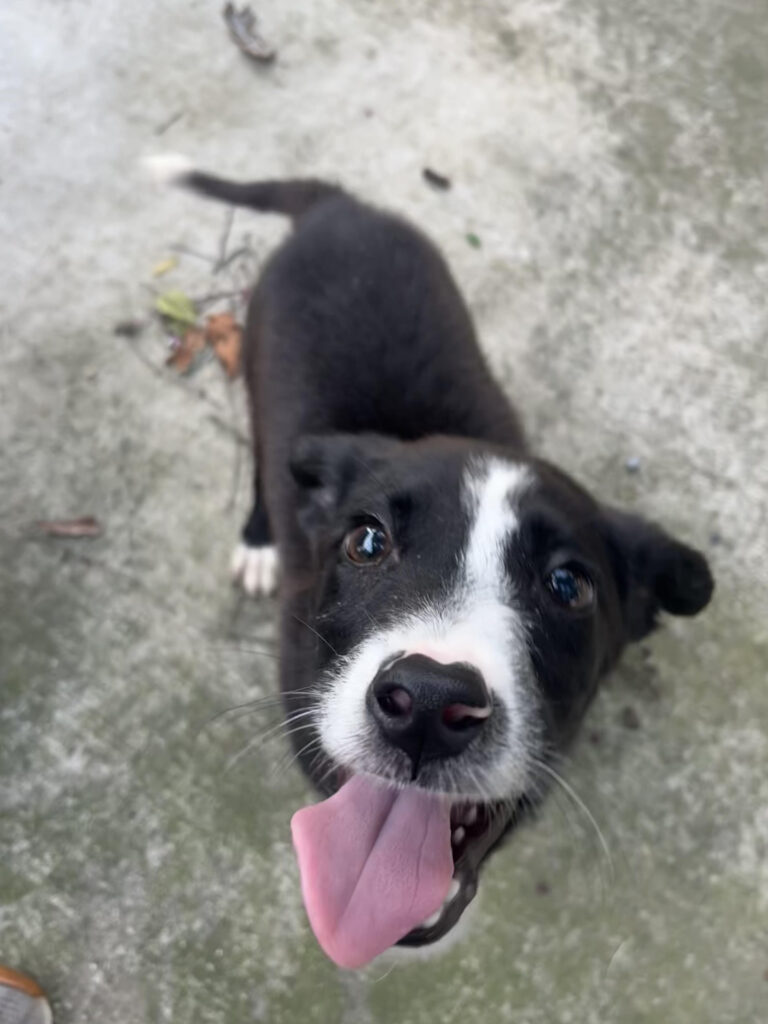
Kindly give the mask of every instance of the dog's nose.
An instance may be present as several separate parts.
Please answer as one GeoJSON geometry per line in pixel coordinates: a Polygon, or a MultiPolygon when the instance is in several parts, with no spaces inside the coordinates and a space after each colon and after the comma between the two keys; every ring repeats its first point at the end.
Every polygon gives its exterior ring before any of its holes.
{"type": "Polygon", "coordinates": [[[465,663],[441,664],[419,653],[401,658],[382,667],[369,687],[367,701],[369,711],[389,743],[405,752],[412,761],[415,776],[420,762],[459,755],[482,732],[491,714],[491,702],[484,680],[477,670],[465,663]]]}

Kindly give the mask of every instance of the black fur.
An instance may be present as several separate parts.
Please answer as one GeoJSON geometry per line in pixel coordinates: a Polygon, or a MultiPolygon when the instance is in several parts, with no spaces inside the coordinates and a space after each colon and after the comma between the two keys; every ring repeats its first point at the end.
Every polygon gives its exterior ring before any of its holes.
{"type": "MultiPolygon", "coordinates": [[[[511,600],[525,623],[535,686],[536,728],[544,754],[561,749],[579,724],[602,675],[615,663],[626,643],[646,636],[661,611],[691,616],[708,604],[713,583],[704,557],[638,517],[606,508],[560,470],[531,456],[517,417],[482,357],[467,308],[440,254],[424,236],[401,219],[368,207],[336,187],[314,182],[234,184],[194,172],[182,182],[205,195],[293,216],[296,230],[270,258],[253,293],[246,330],[244,369],[251,402],[257,463],[257,501],[245,530],[245,540],[259,545],[274,537],[281,560],[281,683],[290,712],[311,703],[293,691],[321,688],[360,640],[386,628],[406,611],[443,599],[455,584],[469,525],[461,488],[472,459],[492,455],[529,466],[532,483],[520,498],[518,533],[503,555],[511,600]],[[344,538],[355,525],[371,519],[393,538],[393,555],[374,568],[360,569],[343,556],[344,538]],[[560,606],[547,588],[548,573],[572,565],[595,585],[595,604],[577,611],[560,606]]],[[[339,780],[311,725],[293,736],[306,771],[322,791],[334,790],[339,780]]],[[[372,729],[362,767],[407,782],[411,766],[372,729]]],[[[417,782],[426,787],[460,790],[460,763],[430,763],[420,767],[417,782]]],[[[484,749],[479,741],[472,755],[480,765],[484,749]]],[[[491,841],[474,852],[479,864],[491,841]]]]}

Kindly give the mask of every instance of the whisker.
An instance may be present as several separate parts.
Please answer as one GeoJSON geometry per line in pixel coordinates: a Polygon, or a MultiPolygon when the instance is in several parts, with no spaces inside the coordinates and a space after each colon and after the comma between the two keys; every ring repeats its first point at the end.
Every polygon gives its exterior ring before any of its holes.
{"type": "Polygon", "coordinates": [[[353,743],[348,743],[344,748],[337,748],[333,756],[329,755],[323,748],[323,752],[327,758],[328,762],[328,766],[318,780],[316,780],[316,784],[321,788],[333,773],[348,766],[353,759],[355,751],[353,743]]]}
{"type": "Polygon", "coordinates": [[[269,651],[259,648],[247,646],[240,644],[218,644],[211,644],[205,645],[211,650],[238,653],[254,654],[276,660],[280,660],[280,654],[276,651],[269,651]]]}
{"type": "Polygon", "coordinates": [[[476,788],[482,803],[486,804],[490,803],[487,798],[485,789],[481,781],[475,773],[473,769],[469,768],[467,770],[476,788]]]}
{"type": "MultiPolygon", "coordinates": [[[[256,738],[249,742],[227,761],[223,770],[223,774],[227,774],[231,770],[250,752],[258,746],[260,748],[261,744],[256,738]]],[[[304,726],[300,726],[290,731],[278,737],[288,739],[292,735],[296,733],[301,732],[304,726]]],[[[276,735],[269,738],[274,739],[279,736],[276,735]]]]}
{"type": "Polygon", "coordinates": [[[222,718],[229,715],[234,715],[238,710],[247,712],[264,710],[283,705],[288,701],[297,701],[316,692],[313,686],[274,694],[270,694],[226,708],[216,713],[201,726],[196,736],[199,736],[202,731],[222,718]]]}
{"type": "Polygon", "coordinates": [[[361,457],[353,453],[351,455],[352,460],[357,463],[360,467],[364,469],[379,486],[381,488],[382,494],[386,494],[387,489],[383,483],[373,471],[368,463],[361,457]]]}
{"type": "Polygon", "coordinates": [[[368,618],[371,623],[376,629],[381,630],[382,628],[375,618],[369,610],[367,606],[361,604],[360,608],[363,612],[368,618]]]}
{"type": "MultiPolygon", "coordinates": [[[[327,781],[330,776],[341,766],[329,757],[328,760],[328,766],[317,781],[317,786],[321,789],[327,781]]],[[[325,753],[322,749],[320,753],[325,753]]]]}
{"type": "Polygon", "coordinates": [[[284,733],[288,726],[292,726],[297,721],[315,714],[315,708],[310,708],[296,713],[265,732],[258,734],[247,742],[241,750],[230,758],[225,765],[224,772],[228,772],[251,750],[272,738],[282,733],[286,737],[301,729],[290,729],[284,733]]]}
{"type": "MultiPolygon", "coordinates": [[[[531,806],[536,807],[543,802],[544,797],[548,795],[554,804],[574,839],[579,840],[579,832],[570,814],[568,801],[563,801],[558,789],[547,784],[541,774],[534,773],[530,781],[531,806]]],[[[558,751],[545,749],[545,756],[563,761],[558,751]]],[[[539,767],[542,762],[538,759],[534,759],[534,767],[539,767]]]]}
{"type": "Polygon", "coordinates": [[[324,755],[327,756],[321,742],[318,749],[315,753],[309,765],[309,771],[310,775],[314,772],[319,765],[319,761],[324,755]]]}
{"type": "Polygon", "coordinates": [[[599,841],[607,860],[611,881],[614,881],[614,868],[612,855],[606,839],[595,818],[584,801],[573,788],[556,770],[543,761],[536,759],[535,763],[538,768],[543,771],[562,787],[563,791],[572,799],[574,803],[583,813],[592,827],[599,841]]]}
{"type": "Polygon", "coordinates": [[[287,772],[296,761],[306,752],[315,746],[320,746],[322,742],[320,737],[315,736],[299,750],[289,754],[288,758],[283,758],[272,768],[272,774],[277,773],[278,769],[281,774],[287,772]]]}
{"type": "Polygon", "coordinates": [[[377,978],[371,980],[370,984],[376,984],[384,980],[394,971],[397,966],[397,963],[393,963],[384,974],[377,978]]]}
{"type": "Polygon", "coordinates": [[[304,689],[269,694],[250,701],[243,702],[243,704],[232,706],[231,710],[249,707],[256,709],[273,705],[278,705],[283,703],[287,700],[295,700],[304,699],[309,696],[316,695],[316,691],[314,687],[308,687],[304,689]]]}
{"type": "MultiPolygon", "coordinates": [[[[264,711],[282,710],[285,712],[281,718],[282,724],[286,724],[294,713],[305,709],[303,704],[297,708],[294,708],[289,711],[281,707],[283,702],[276,702],[275,704],[264,707],[258,707],[252,708],[247,705],[245,705],[240,708],[232,708],[220,713],[215,718],[219,719],[226,714],[228,722],[238,722],[248,717],[253,714],[264,711]]],[[[214,720],[209,724],[214,724],[214,720]]]]}
{"type": "Polygon", "coordinates": [[[604,972],[604,980],[606,980],[615,960],[620,953],[622,949],[630,940],[629,938],[625,938],[618,945],[611,956],[604,972]]]}
{"type": "Polygon", "coordinates": [[[321,633],[311,625],[293,613],[292,617],[300,624],[304,626],[312,633],[323,643],[327,646],[336,657],[341,657],[339,653],[321,633]]]}

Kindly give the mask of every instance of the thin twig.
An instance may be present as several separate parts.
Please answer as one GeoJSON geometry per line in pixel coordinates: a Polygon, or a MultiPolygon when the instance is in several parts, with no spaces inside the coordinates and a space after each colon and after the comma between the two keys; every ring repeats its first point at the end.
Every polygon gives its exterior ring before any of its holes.
{"type": "Polygon", "coordinates": [[[225,299],[229,299],[235,297],[241,297],[244,289],[234,289],[229,291],[225,291],[213,292],[191,300],[196,307],[210,304],[225,299]]]}
{"type": "Polygon", "coordinates": [[[218,413],[210,413],[208,417],[219,429],[235,438],[239,445],[250,448],[251,444],[246,435],[226,422],[218,413]]]}
{"type": "Polygon", "coordinates": [[[178,243],[174,243],[168,247],[170,251],[175,252],[201,260],[207,263],[213,267],[215,267],[217,260],[214,258],[190,248],[188,246],[178,243]]]}
{"type": "Polygon", "coordinates": [[[249,246],[243,245],[236,249],[222,260],[216,270],[220,270],[224,269],[231,264],[237,259],[244,256],[255,256],[255,254],[249,246]]]}
{"type": "Polygon", "coordinates": [[[183,117],[185,112],[183,110],[177,112],[164,122],[163,122],[155,128],[154,134],[160,136],[164,134],[183,117]]]}
{"type": "MultiPolygon", "coordinates": [[[[225,506],[225,511],[229,512],[234,509],[239,489],[242,461],[242,454],[241,445],[236,442],[235,447],[229,498],[225,506]]],[[[232,384],[228,379],[222,366],[222,375],[227,399],[229,407],[233,433],[237,436],[237,416],[232,389],[232,384]]]]}
{"type": "MultiPolygon", "coordinates": [[[[212,409],[217,410],[215,406],[200,388],[193,389],[180,377],[168,373],[162,368],[155,364],[142,350],[134,339],[126,339],[128,348],[152,374],[166,382],[170,381],[188,394],[194,394],[212,409]]],[[[238,444],[250,448],[250,442],[246,435],[226,421],[216,410],[208,414],[207,418],[221,431],[235,438],[238,444]]]]}
{"type": "Polygon", "coordinates": [[[219,245],[219,255],[213,267],[213,273],[216,274],[224,267],[227,254],[227,249],[236,211],[235,207],[231,206],[226,209],[224,219],[224,225],[220,236],[219,245]]]}

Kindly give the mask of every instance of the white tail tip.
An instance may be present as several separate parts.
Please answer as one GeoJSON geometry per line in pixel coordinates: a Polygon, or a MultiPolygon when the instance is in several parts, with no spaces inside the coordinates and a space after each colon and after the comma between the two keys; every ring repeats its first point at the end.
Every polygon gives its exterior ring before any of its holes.
{"type": "Polygon", "coordinates": [[[158,185],[172,185],[182,183],[185,176],[194,170],[194,166],[190,160],[183,155],[172,153],[166,153],[147,156],[142,159],[141,164],[148,176],[158,185]]]}

